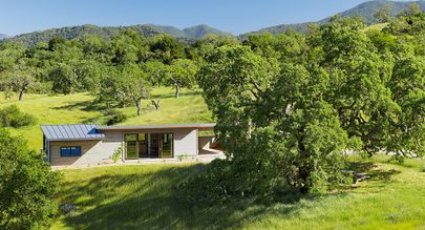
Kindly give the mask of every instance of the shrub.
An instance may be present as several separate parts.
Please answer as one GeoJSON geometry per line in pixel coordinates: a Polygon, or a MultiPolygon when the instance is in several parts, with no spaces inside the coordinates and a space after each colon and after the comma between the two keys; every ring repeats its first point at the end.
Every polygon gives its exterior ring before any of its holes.
{"type": "Polygon", "coordinates": [[[36,123],[36,118],[33,116],[29,114],[20,111],[20,109],[15,105],[11,105],[13,106],[6,107],[0,110],[0,124],[4,127],[9,127],[18,128],[32,125],[36,123]]]}
{"type": "Polygon", "coordinates": [[[42,160],[41,154],[37,154],[28,150],[25,142],[20,139],[13,137],[4,129],[0,129],[0,229],[47,229],[51,218],[57,211],[57,206],[54,200],[54,195],[57,191],[59,178],[59,174],[51,171],[49,165],[42,160]]]}
{"type": "Polygon", "coordinates": [[[106,121],[106,125],[112,125],[126,121],[128,118],[129,117],[120,111],[116,110],[108,110],[105,114],[107,118],[106,121]]]}
{"type": "Polygon", "coordinates": [[[47,94],[52,93],[52,83],[50,82],[34,82],[31,86],[28,91],[28,93],[41,94],[47,94]]]}
{"type": "Polygon", "coordinates": [[[115,150],[112,156],[112,159],[115,164],[121,157],[122,155],[122,149],[120,146],[119,148],[115,150]]]}

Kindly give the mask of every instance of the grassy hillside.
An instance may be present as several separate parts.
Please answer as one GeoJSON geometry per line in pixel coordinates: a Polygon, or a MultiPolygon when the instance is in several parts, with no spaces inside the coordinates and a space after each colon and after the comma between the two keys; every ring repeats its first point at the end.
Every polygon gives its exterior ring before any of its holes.
{"type": "Polygon", "coordinates": [[[174,187],[188,176],[197,173],[202,166],[198,165],[158,166],[141,166],[111,167],[64,171],[63,189],[58,198],[63,203],[75,204],[77,208],[75,212],[61,217],[56,221],[52,229],[214,229],[232,228],[253,229],[423,229],[425,225],[425,173],[421,171],[425,161],[410,160],[405,167],[384,163],[388,159],[380,157],[373,160],[380,163],[364,162],[353,165],[368,172],[371,178],[343,192],[333,192],[321,197],[313,198],[305,198],[291,204],[277,204],[267,207],[261,205],[237,203],[213,206],[208,208],[190,208],[176,200],[174,187]]]}
{"type": "MultiPolygon", "coordinates": [[[[347,10],[338,14],[342,17],[362,17],[367,24],[373,24],[378,23],[374,15],[380,9],[387,5],[391,8],[391,15],[395,16],[408,9],[409,5],[413,3],[418,4],[421,10],[425,10],[425,1],[396,1],[376,0],[371,1],[367,1],[347,10]]],[[[328,22],[331,18],[329,17],[323,19],[316,22],[311,22],[292,24],[283,24],[269,27],[261,29],[257,31],[250,32],[245,34],[242,34],[238,37],[245,39],[251,34],[266,32],[269,32],[273,34],[278,34],[286,31],[290,29],[303,33],[307,32],[309,25],[314,24],[320,24],[328,22]]]]}
{"type": "MultiPolygon", "coordinates": [[[[18,102],[16,97],[6,100],[3,95],[0,95],[0,107],[16,104],[21,110],[33,115],[37,118],[38,123],[34,126],[17,129],[11,129],[12,133],[16,135],[20,135],[27,139],[31,148],[35,150],[41,149],[42,141],[42,137],[40,124],[64,124],[87,123],[99,123],[102,119],[102,110],[92,105],[93,97],[87,94],[74,94],[66,96],[58,95],[51,96],[45,95],[27,95],[24,101],[18,102]]],[[[135,116],[136,111],[135,107],[119,108],[118,110],[122,111],[130,117],[124,124],[155,124],[180,123],[211,122],[211,116],[201,95],[201,91],[196,89],[193,90],[183,89],[180,99],[174,98],[174,91],[170,88],[163,87],[154,89],[152,93],[152,98],[160,99],[160,109],[156,112],[150,101],[145,100],[142,102],[143,108],[142,116],[135,116]]]]}

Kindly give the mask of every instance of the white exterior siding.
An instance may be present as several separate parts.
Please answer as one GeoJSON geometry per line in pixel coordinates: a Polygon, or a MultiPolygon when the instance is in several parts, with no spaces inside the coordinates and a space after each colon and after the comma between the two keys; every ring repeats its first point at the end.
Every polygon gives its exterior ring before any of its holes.
{"type": "Polygon", "coordinates": [[[103,132],[105,136],[104,142],[106,143],[113,142],[117,142],[122,143],[123,141],[123,133],[118,131],[106,131],[108,132],[103,132]]]}
{"type": "Polygon", "coordinates": [[[177,129],[173,131],[174,135],[174,156],[175,158],[179,156],[194,156],[198,155],[198,130],[196,129],[177,129]]]}
{"type": "Polygon", "coordinates": [[[76,166],[95,165],[99,164],[103,162],[111,159],[113,153],[117,148],[121,146],[121,142],[114,142],[92,141],[65,141],[63,142],[50,142],[51,158],[51,165],[57,166],[68,165],[76,166]],[[81,146],[81,150],[82,154],[80,157],[60,157],[60,148],[67,146],[81,146]]]}

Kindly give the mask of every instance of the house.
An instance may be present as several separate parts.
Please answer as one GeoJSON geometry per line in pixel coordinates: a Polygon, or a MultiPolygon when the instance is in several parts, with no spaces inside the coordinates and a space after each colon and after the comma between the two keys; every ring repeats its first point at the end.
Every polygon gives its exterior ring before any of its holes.
{"type": "Polygon", "coordinates": [[[128,161],[152,158],[171,159],[178,159],[184,157],[190,157],[195,158],[203,151],[209,149],[209,145],[214,141],[214,136],[199,136],[199,131],[213,131],[215,124],[210,124],[190,124],[156,125],[120,126],[101,126],[90,124],[56,125],[42,125],[41,127],[43,134],[43,150],[46,154],[46,157],[52,166],[72,166],[95,165],[110,162],[113,154],[118,153],[122,161],[128,161]]]}

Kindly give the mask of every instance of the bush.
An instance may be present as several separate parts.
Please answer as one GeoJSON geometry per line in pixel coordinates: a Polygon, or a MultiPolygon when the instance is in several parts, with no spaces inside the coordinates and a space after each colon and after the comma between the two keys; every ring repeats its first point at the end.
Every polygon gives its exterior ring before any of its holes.
{"type": "Polygon", "coordinates": [[[6,130],[0,128],[0,229],[47,229],[50,222],[50,218],[57,212],[57,206],[54,200],[54,195],[57,191],[59,178],[59,174],[51,171],[49,165],[42,160],[43,155],[28,151],[25,142],[15,137],[13,139],[6,130]]]}
{"type": "Polygon", "coordinates": [[[34,82],[31,86],[28,91],[28,93],[41,94],[48,94],[52,93],[52,83],[50,82],[34,82]]]}
{"type": "Polygon", "coordinates": [[[6,107],[2,109],[0,109],[0,125],[4,127],[9,127],[18,128],[32,125],[36,123],[36,118],[33,116],[29,114],[20,111],[18,107],[15,105],[11,105],[13,106],[6,107]]]}
{"type": "Polygon", "coordinates": [[[116,110],[108,110],[105,114],[105,115],[107,118],[105,123],[109,126],[110,125],[112,125],[126,121],[128,118],[129,117],[120,111],[116,110]]]}
{"type": "Polygon", "coordinates": [[[122,149],[120,146],[119,148],[115,150],[112,156],[112,159],[115,164],[119,159],[120,161],[120,159],[122,155],[122,149]]]}

